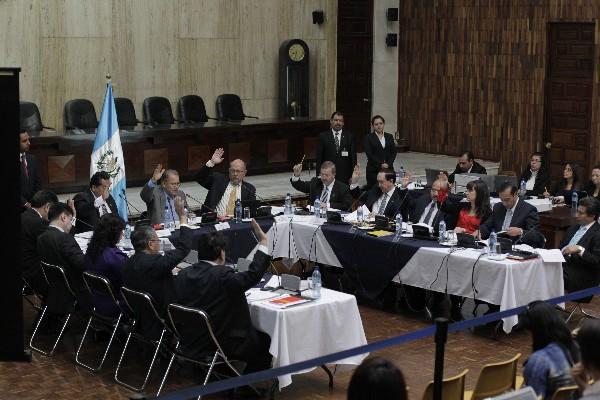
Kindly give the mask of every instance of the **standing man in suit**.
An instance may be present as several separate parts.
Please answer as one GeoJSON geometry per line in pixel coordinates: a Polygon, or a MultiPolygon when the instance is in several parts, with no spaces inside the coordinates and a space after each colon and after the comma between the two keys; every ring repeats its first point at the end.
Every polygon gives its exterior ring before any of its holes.
{"type": "Polygon", "coordinates": [[[217,148],[211,158],[198,172],[196,176],[196,181],[208,191],[202,210],[204,212],[215,212],[220,216],[234,216],[236,200],[246,201],[249,200],[256,200],[256,190],[253,185],[243,180],[247,172],[245,162],[239,159],[236,159],[230,162],[229,171],[228,175],[213,171],[213,167],[221,163],[224,159],[224,148],[217,148]]]}
{"type": "Polygon", "coordinates": [[[98,171],[91,176],[89,188],[82,192],[77,194],[74,198],[74,203],[78,218],[78,221],[82,223],[76,225],[75,233],[79,233],[94,230],[101,216],[111,213],[119,215],[116,203],[110,192],[111,185],[110,176],[106,171],[98,171]]]}
{"type": "Polygon", "coordinates": [[[415,199],[409,194],[403,205],[405,217],[415,224],[419,223],[431,226],[435,232],[439,230],[439,222],[443,219],[446,223],[448,228],[455,226],[452,222],[448,220],[448,216],[442,211],[441,206],[448,196],[448,184],[446,180],[437,179],[433,183],[428,193],[426,193],[415,199]]]}
{"type": "Polygon", "coordinates": [[[366,174],[367,184],[367,191],[378,183],[377,174],[382,169],[394,169],[394,163],[396,156],[396,146],[394,138],[391,134],[384,132],[385,121],[382,116],[377,115],[372,118],[372,125],[373,131],[365,136],[364,141],[364,148],[367,158],[366,174]]]}
{"type": "Polygon", "coordinates": [[[140,196],[147,206],[148,217],[151,221],[151,224],[159,224],[169,222],[175,222],[180,220],[181,216],[178,212],[175,206],[176,199],[179,198],[183,201],[184,207],[182,211],[184,217],[187,206],[185,193],[179,189],[180,185],[179,173],[175,170],[170,169],[164,170],[160,162],[155,169],[152,177],[141,190],[140,196]]]}
{"type": "Polygon", "coordinates": [[[41,184],[37,161],[34,156],[33,156],[28,153],[30,147],[29,134],[26,132],[20,132],[20,162],[21,166],[20,170],[21,198],[21,205],[23,209],[31,207],[30,201],[35,193],[41,188],[41,184]]]}
{"type": "Polygon", "coordinates": [[[346,130],[343,130],[344,124],[344,117],[341,112],[337,111],[332,114],[330,121],[331,129],[320,133],[318,145],[316,153],[316,170],[320,171],[322,163],[329,161],[336,165],[337,172],[337,179],[347,185],[349,185],[353,170],[357,162],[356,151],[353,134],[346,130]]]}
{"type": "Polygon", "coordinates": [[[336,166],[330,161],[324,161],[320,167],[320,178],[314,177],[308,182],[302,181],[300,178],[302,168],[302,164],[298,164],[293,167],[293,175],[290,181],[292,186],[298,191],[309,194],[309,204],[313,204],[315,199],[319,197],[322,209],[334,208],[344,211],[349,211],[352,203],[352,196],[348,185],[336,179],[336,166]]]}
{"type": "Polygon", "coordinates": [[[544,246],[545,240],[544,236],[538,231],[539,219],[537,209],[525,201],[520,199],[517,193],[517,187],[507,182],[500,186],[499,191],[500,203],[495,204],[493,208],[491,217],[487,219],[484,223],[480,225],[480,235],[482,239],[487,239],[492,231],[499,232],[504,231],[513,241],[527,244],[533,247],[540,248],[544,246]]]}
{"type": "MultiPolygon", "coordinates": [[[[269,353],[270,339],[268,335],[257,330],[252,324],[245,292],[259,283],[270,261],[267,236],[253,219],[252,224],[254,232],[259,241],[258,249],[248,271],[236,273],[233,269],[225,265],[226,256],[225,251],[227,240],[221,232],[210,233],[201,237],[198,246],[198,256],[199,262],[181,271],[176,278],[176,286],[179,302],[184,305],[201,309],[209,314],[214,332],[227,356],[247,362],[244,374],[271,368],[271,357],[269,353]]],[[[181,343],[186,354],[199,355],[212,341],[205,330],[195,329],[182,335],[193,338],[187,343],[181,343]]]]}
{"type": "Polygon", "coordinates": [[[478,174],[487,174],[485,167],[484,167],[476,161],[474,155],[470,150],[467,150],[462,152],[455,169],[448,178],[449,183],[454,183],[456,173],[457,174],[469,173],[478,174]]]}
{"type": "Polygon", "coordinates": [[[45,190],[40,190],[31,198],[31,207],[21,213],[21,265],[24,278],[34,291],[44,297],[47,295],[47,283],[40,266],[40,258],[37,251],[37,240],[40,235],[45,232],[49,225],[48,218],[48,214],[51,204],[58,202],[57,196],[52,192],[45,190]]]}
{"type": "Polygon", "coordinates": [[[576,216],[577,224],[569,228],[563,240],[560,245],[566,260],[563,264],[563,271],[565,291],[572,292],[596,286],[600,284],[600,226],[597,221],[600,215],[600,202],[591,196],[580,200],[576,216]]]}
{"type": "Polygon", "coordinates": [[[408,179],[403,180],[402,189],[396,186],[396,177],[393,168],[382,168],[377,175],[377,186],[374,186],[368,193],[366,199],[365,204],[373,214],[377,214],[384,215],[389,218],[395,218],[396,214],[401,211],[402,204],[409,191],[405,189],[408,184],[408,179]]]}

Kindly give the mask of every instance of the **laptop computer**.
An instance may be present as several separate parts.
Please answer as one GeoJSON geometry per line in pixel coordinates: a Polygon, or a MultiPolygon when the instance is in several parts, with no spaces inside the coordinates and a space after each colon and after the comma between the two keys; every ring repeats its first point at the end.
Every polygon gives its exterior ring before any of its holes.
{"type": "Polygon", "coordinates": [[[439,239],[431,233],[429,229],[429,227],[421,225],[412,225],[413,237],[413,238],[417,239],[426,240],[433,240],[437,241],[439,239]]]}

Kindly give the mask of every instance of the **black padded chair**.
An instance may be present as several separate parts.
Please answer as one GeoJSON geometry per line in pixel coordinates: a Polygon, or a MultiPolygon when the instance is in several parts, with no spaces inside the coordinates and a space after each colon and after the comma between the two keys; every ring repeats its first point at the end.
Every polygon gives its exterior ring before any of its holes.
{"type": "Polygon", "coordinates": [[[20,101],[20,131],[23,132],[28,131],[26,132],[40,131],[44,129],[49,129],[54,130],[56,129],[50,127],[44,126],[42,122],[40,113],[38,108],[36,104],[32,102],[20,101]]]}
{"type": "Polygon", "coordinates": [[[199,96],[195,95],[187,95],[180,98],[177,105],[177,118],[182,121],[197,123],[208,122],[208,117],[206,112],[205,105],[203,99],[199,96]]]}
{"type": "Polygon", "coordinates": [[[96,129],[98,126],[98,122],[96,112],[93,103],[86,99],[73,99],[64,104],[64,124],[66,130],[79,129],[83,130],[90,129],[96,129]]]}
{"type": "Polygon", "coordinates": [[[134,126],[141,122],[137,118],[134,106],[132,102],[129,98],[119,97],[114,99],[117,118],[118,123],[119,127],[130,126],[134,126]]]}
{"type": "Polygon", "coordinates": [[[258,119],[258,117],[250,116],[244,114],[242,105],[240,97],[234,94],[222,94],[217,97],[216,101],[217,117],[219,120],[232,121],[240,121],[246,118],[251,118],[258,119]]]}
{"type": "Polygon", "coordinates": [[[171,104],[167,98],[163,97],[149,97],[143,100],[143,115],[144,123],[150,125],[159,125],[172,124],[176,121],[173,116],[171,104]]]}

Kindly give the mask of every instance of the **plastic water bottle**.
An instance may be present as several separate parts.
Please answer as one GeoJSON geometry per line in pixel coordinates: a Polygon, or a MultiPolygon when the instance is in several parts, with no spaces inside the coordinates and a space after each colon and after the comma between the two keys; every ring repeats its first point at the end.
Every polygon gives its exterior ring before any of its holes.
{"type": "Polygon", "coordinates": [[[362,205],[357,208],[357,221],[358,223],[362,223],[364,221],[364,217],[363,212],[362,205]]]}
{"type": "Polygon", "coordinates": [[[578,206],[578,194],[574,189],[572,193],[571,208],[571,212],[574,216],[576,214],[578,206]]]}
{"type": "Polygon", "coordinates": [[[489,254],[491,256],[495,256],[497,255],[496,251],[497,235],[494,229],[490,234],[488,242],[489,254]]]}
{"type": "Polygon", "coordinates": [[[396,221],[396,236],[398,236],[399,237],[402,233],[402,227],[403,219],[401,213],[398,213],[396,216],[395,223],[396,221]]]}
{"type": "Polygon", "coordinates": [[[401,166],[399,171],[400,175],[400,177],[401,179],[405,177],[405,173],[406,174],[404,169],[403,166],[401,166]]]}
{"type": "Polygon", "coordinates": [[[519,192],[520,197],[521,196],[525,196],[526,194],[526,184],[525,180],[521,180],[519,192]]]}
{"type": "Polygon", "coordinates": [[[234,216],[235,222],[241,222],[242,218],[242,207],[241,200],[239,199],[237,199],[235,203],[235,214],[234,216]]]}
{"type": "Polygon", "coordinates": [[[439,223],[439,243],[443,243],[445,241],[446,231],[446,224],[444,220],[442,218],[439,223]]]}
{"type": "Polygon", "coordinates": [[[284,215],[289,216],[293,215],[292,203],[291,194],[289,193],[286,194],[284,205],[284,215]]]}
{"type": "Polygon", "coordinates": [[[314,202],[313,209],[315,219],[316,218],[320,218],[320,199],[318,198],[316,198],[314,202]]]}
{"type": "Polygon", "coordinates": [[[124,237],[126,240],[130,240],[131,236],[131,226],[127,223],[125,227],[124,233],[124,237]]]}
{"type": "Polygon", "coordinates": [[[315,266],[314,270],[312,274],[312,296],[310,296],[314,299],[319,299],[321,296],[321,288],[322,284],[321,279],[321,274],[318,266],[315,266]]]}

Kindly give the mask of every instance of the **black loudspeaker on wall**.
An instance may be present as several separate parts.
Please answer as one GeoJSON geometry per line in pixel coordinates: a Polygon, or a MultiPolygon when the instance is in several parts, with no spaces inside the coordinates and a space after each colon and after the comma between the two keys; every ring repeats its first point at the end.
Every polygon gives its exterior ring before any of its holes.
{"type": "Polygon", "coordinates": [[[394,33],[388,33],[386,37],[386,45],[389,47],[397,47],[398,37],[398,35],[394,33]]]}
{"type": "Polygon", "coordinates": [[[317,10],[312,12],[312,16],[313,24],[317,24],[320,25],[324,23],[324,12],[321,10],[317,10]]]}
{"type": "Polygon", "coordinates": [[[399,12],[398,8],[388,8],[386,12],[387,21],[398,21],[399,19],[399,12]]]}

